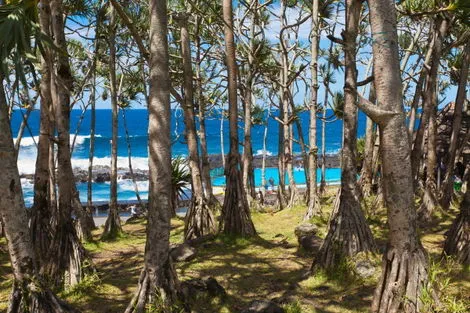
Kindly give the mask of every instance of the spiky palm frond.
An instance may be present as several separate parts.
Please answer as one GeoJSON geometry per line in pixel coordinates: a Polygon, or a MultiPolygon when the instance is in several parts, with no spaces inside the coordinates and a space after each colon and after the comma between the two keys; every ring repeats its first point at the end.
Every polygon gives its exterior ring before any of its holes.
{"type": "Polygon", "coordinates": [[[187,196],[186,191],[188,186],[191,182],[191,175],[187,163],[185,159],[181,157],[173,158],[171,164],[172,174],[172,188],[173,192],[176,197],[175,200],[183,195],[187,196]]]}

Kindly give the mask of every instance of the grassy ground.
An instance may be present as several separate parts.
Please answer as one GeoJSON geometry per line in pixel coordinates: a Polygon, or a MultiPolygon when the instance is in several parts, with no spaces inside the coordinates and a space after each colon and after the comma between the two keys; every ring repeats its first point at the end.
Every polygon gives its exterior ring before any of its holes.
{"type": "MultiPolygon", "coordinates": [[[[305,207],[300,206],[275,213],[254,213],[253,218],[259,237],[248,239],[221,236],[200,246],[194,259],[188,262],[176,263],[180,280],[213,276],[228,292],[226,300],[210,299],[203,295],[193,298],[193,308],[195,312],[206,313],[219,312],[223,313],[238,312],[254,299],[273,299],[283,304],[288,313],[368,312],[375,284],[380,271],[380,256],[365,256],[376,265],[376,274],[368,279],[361,279],[351,274],[349,263],[345,262],[337,269],[328,273],[319,270],[307,279],[302,278],[311,265],[312,256],[299,250],[293,228],[301,222],[305,207]]],[[[94,232],[96,241],[85,244],[97,269],[97,274],[88,276],[80,285],[60,295],[84,312],[102,313],[123,312],[135,289],[142,264],[145,239],[145,222],[124,225],[125,234],[116,242],[99,242],[101,229],[94,232]]],[[[433,265],[431,273],[435,282],[445,292],[440,296],[444,306],[441,312],[470,312],[470,273],[451,261],[442,264],[436,263],[440,256],[445,231],[449,228],[453,215],[441,214],[436,222],[422,231],[422,241],[429,253],[433,265]]],[[[5,310],[12,281],[8,258],[5,252],[5,240],[0,238],[0,311],[5,310]]],[[[368,220],[382,250],[386,241],[386,219],[384,211],[368,212],[368,220]]],[[[320,234],[324,236],[334,190],[330,190],[329,196],[322,199],[324,211],[321,217],[312,221],[320,227],[320,234]]],[[[183,221],[175,218],[172,222],[172,243],[182,242],[183,221]]]]}

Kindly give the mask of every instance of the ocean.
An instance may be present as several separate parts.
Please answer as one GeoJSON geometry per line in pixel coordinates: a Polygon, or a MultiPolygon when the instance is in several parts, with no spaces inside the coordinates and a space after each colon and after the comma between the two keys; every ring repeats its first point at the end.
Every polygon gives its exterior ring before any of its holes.
{"type": "MultiPolygon", "coordinates": [[[[137,109],[124,110],[131,148],[133,168],[138,169],[148,169],[147,150],[147,142],[148,114],[147,110],[137,109]]],[[[82,110],[71,110],[71,144],[75,140],[72,157],[72,166],[84,169],[88,167],[88,159],[90,139],[90,111],[82,115],[82,110]]],[[[20,174],[33,174],[36,160],[37,144],[39,129],[39,110],[33,110],[28,120],[28,127],[25,131],[21,144],[18,162],[20,174]]],[[[95,154],[94,165],[110,165],[111,137],[111,109],[96,110],[95,154]]],[[[188,152],[184,136],[183,112],[179,109],[173,109],[171,118],[172,146],[172,156],[187,156],[188,152]]],[[[220,111],[214,111],[206,120],[207,137],[209,154],[221,154],[221,130],[220,111]]],[[[326,128],[326,150],[328,154],[338,153],[341,147],[342,135],[342,120],[328,122],[326,128]]],[[[121,111],[119,117],[118,167],[128,168],[128,156],[125,130],[121,111]]],[[[268,120],[267,155],[277,155],[278,150],[279,124],[272,116],[268,120]]],[[[252,132],[253,153],[259,155],[263,153],[263,143],[264,125],[254,125],[252,132]]],[[[135,196],[132,183],[128,180],[119,180],[119,200],[134,200],[135,196]]],[[[109,183],[94,183],[93,201],[107,201],[109,197],[109,183]]],[[[14,139],[16,138],[25,112],[20,110],[14,110],[11,122],[14,139]]],[[[32,205],[32,181],[23,178],[22,182],[26,205],[32,205]]],[[[299,115],[305,140],[308,142],[308,135],[309,115],[307,111],[299,115]]],[[[229,152],[228,121],[224,119],[222,129],[224,148],[225,153],[229,152]]],[[[366,116],[360,112],[358,119],[358,137],[364,136],[366,116]]],[[[339,169],[329,169],[327,175],[328,181],[337,181],[341,178],[339,169]]],[[[142,198],[146,198],[148,190],[148,182],[139,182],[139,188],[142,198]]],[[[86,184],[77,184],[81,200],[86,201],[86,184]]],[[[317,134],[319,151],[321,151],[321,129],[322,125],[320,117],[317,122],[318,128],[317,134]]],[[[297,169],[295,176],[298,184],[305,183],[302,169],[297,169]]],[[[269,169],[265,176],[277,179],[277,169],[269,169]]],[[[224,185],[223,177],[214,178],[214,185],[224,185]]],[[[260,170],[255,170],[255,178],[258,185],[260,182],[260,170]]],[[[294,153],[300,153],[300,146],[294,142],[294,153]]],[[[242,122],[239,123],[240,141],[243,137],[242,122]]],[[[298,138],[297,129],[294,125],[294,137],[298,138]]],[[[326,116],[332,116],[333,112],[329,110],[326,116]]],[[[272,115],[277,115],[276,110],[272,115]]]]}

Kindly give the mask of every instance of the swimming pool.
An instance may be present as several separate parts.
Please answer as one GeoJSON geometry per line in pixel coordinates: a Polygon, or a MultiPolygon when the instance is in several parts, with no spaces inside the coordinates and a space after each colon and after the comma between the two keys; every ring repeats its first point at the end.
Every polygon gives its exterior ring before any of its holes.
{"type": "MultiPolygon", "coordinates": [[[[330,183],[339,182],[341,178],[341,168],[326,168],[325,182],[330,183]]],[[[279,173],[278,168],[266,168],[265,172],[266,182],[268,184],[269,179],[273,178],[275,186],[279,184],[279,173]]],[[[295,183],[300,185],[306,184],[305,173],[303,168],[294,168],[294,177],[295,183]]],[[[259,168],[254,169],[255,183],[256,187],[261,187],[261,169],[259,168]]],[[[225,176],[221,176],[212,179],[214,186],[225,186],[225,176]]],[[[321,169],[317,169],[317,183],[320,183],[321,179],[321,169]]],[[[286,184],[288,181],[287,174],[286,176],[286,184]]]]}

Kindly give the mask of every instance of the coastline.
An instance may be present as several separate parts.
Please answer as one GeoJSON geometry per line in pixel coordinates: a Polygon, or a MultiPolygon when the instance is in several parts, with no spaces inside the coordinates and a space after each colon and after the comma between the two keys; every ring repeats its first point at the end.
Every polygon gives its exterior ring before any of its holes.
{"type": "MultiPolygon", "coordinates": [[[[148,170],[142,169],[133,169],[134,177],[130,174],[129,168],[120,167],[118,170],[119,179],[130,179],[134,178],[137,181],[144,181],[148,180],[148,170]]],[[[110,166],[106,165],[96,165],[98,166],[93,166],[92,177],[93,182],[99,183],[110,182],[110,166]]],[[[340,154],[327,154],[325,158],[325,164],[326,168],[340,168],[340,154]]],[[[88,169],[76,168],[73,169],[76,183],[86,183],[88,180],[88,169]]],[[[223,168],[222,154],[213,154],[209,156],[209,162],[211,170],[219,168],[223,168]]],[[[278,155],[268,155],[266,158],[266,168],[278,168],[278,155]]],[[[263,155],[255,155],[253,158],[253,164],[254,168],[262,168],[263,155]]],[[[34,179],[34,174],[21,174],[20,177],[25,179],[32,180],[34,179]]],[[[294,166],[298,162],[302,162],[302,158],[300,154],[294,155],[294,166]]],[[[318,167],[322,167],[322,160],[321,155],[318,155],[318,167]]]]}

